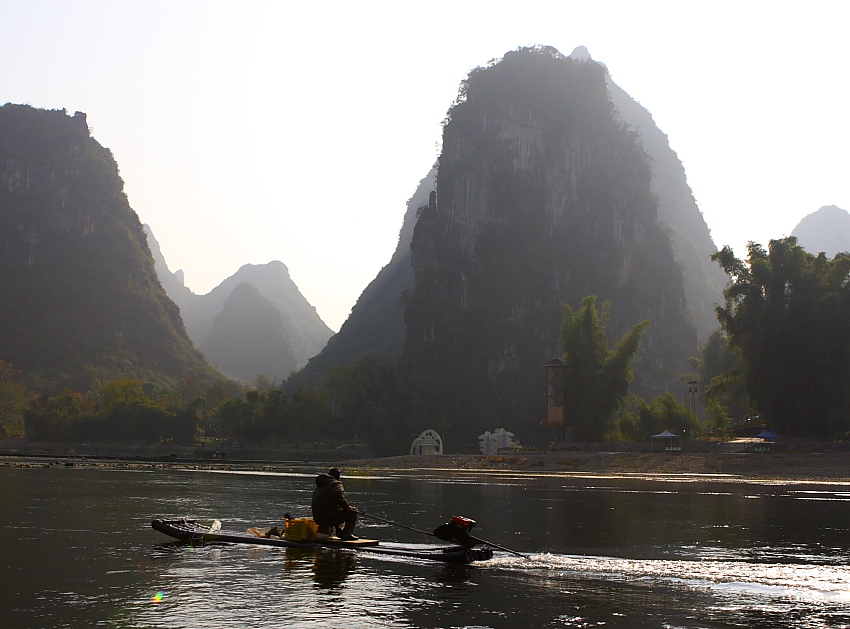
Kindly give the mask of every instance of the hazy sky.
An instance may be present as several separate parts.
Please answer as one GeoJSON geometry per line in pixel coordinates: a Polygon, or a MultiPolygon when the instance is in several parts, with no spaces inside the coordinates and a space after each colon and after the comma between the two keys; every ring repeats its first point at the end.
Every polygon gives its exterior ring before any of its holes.
{"type": "Polygon", "coordinates": [[[184,269],[187,286],[203,295],[244,264],[283,260],[297,285],[330,327],[338,330],[363,289],[389,260],[396,245],[406,202],[437,158],[443,118],[457,95],[458,85],[470,70],[521,46],[548,44],[567,54],[580,44],[608,67],[614,81],[648,109],[683,162],[692,188],[717,246],[729,244],[742,255],[748,240],[763,242],[789,234],[802,217],[829,203],[850,210],[850,129],[848,103],[850,1],[823,2],[569,1],[292,2],[0,0],[0,102],[28,103],[36,107],[86,111],[93,136],[115,154],[132,207],[153,230],[171,270],[184,269]]]}

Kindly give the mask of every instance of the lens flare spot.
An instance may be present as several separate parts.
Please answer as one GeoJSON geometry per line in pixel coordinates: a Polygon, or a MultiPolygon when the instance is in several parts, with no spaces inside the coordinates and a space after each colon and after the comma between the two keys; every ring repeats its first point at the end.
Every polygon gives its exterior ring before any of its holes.
{"type": "Polygon", "coordinates": [[[163,600],[164,596],[164,592],[160,591],[159,591],[153,596],[152,601],[152,603],[157,604],[161,602],[163,600]]]}

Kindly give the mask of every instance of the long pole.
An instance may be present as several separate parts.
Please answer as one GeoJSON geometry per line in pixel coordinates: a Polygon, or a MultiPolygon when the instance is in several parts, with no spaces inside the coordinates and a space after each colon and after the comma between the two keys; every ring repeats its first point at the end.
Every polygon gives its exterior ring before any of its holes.
{"type": "MultiPolygon", "coordinates": [[[[363,516],[396,526],[434,537],[442,538],[434,533],[425,531],[408,526],[360,511],[359,511],[363,516]]],[[[531,557],[505,547],[470,535],[469,539],[509,553],[530,561],[534,561],[531,557]]]]}
{"type": "Polygon", "coordinates": [[[474,537],[470,535],[470,539],[480,543],[488,545],[492,547],[512,554],[520,557],[530,561],[534,560],[531,557],[505,547],[495,544],[491,542],[474,537]]]}
{"type": "Polygon", "coordinates": [[[431,536],[435,536],[434,533],[429,532],[418,529],[402,524],[395,522],[376,516],[368,514],[362,511],[358,512],[365,517],[380,521],[391,525],[396,526],[403,528],[426,535],[431,536]]]}

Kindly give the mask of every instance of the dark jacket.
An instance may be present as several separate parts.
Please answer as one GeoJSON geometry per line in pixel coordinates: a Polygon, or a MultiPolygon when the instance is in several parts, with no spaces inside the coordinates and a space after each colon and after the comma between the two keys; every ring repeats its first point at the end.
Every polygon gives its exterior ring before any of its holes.
{"type": "Polygon", "coordinates": [[[323,473],[316,477],[316,486],[312,499],[312,509],[313,519],[319,524],[337,524],[341,512],[352,510],[345,497],[343,484],[338,480],[328,474],[323,473]]]}

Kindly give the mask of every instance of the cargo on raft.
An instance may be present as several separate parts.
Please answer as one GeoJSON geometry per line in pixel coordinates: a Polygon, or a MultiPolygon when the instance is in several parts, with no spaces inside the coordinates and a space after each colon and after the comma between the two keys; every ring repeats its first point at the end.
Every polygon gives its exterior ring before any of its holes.
{"type": "Polygon", "coordinates": [[[304,519],[287,520],[286,530],[281,532],[276,529],[266,530],[251,528],[245,533],[222,531],[217,520],[209,525],[194,519],[182,518],[176,520],[158,519],[152,520],[152,528],[179,540],[198,543],[226,543],[249,544],[310,550],[324,550],[367,552],[371,554],[397,556],[434,561],[465,564],[492,559],[493,550],[487,546],[465,545],[416,547],[370,539],[347,540],[318,534],[313,521],[304,519]]]}

